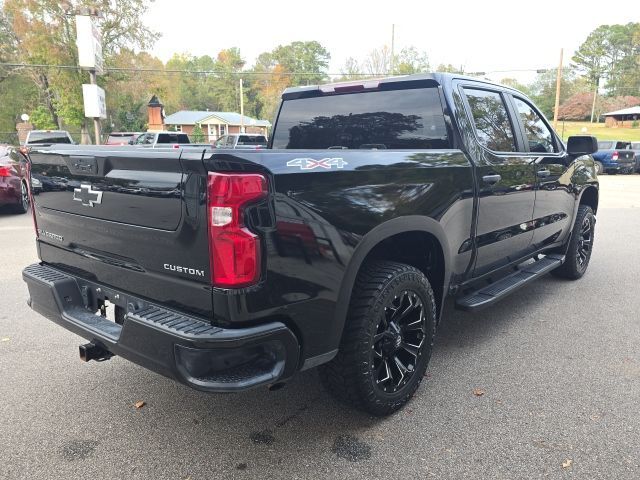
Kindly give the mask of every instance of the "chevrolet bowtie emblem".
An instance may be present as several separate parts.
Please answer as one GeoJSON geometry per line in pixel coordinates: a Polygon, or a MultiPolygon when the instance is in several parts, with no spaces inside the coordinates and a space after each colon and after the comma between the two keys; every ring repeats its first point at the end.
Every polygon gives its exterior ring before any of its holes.
{"type": "Polygon", "coordinates": [[[79,188],[75,188],[74,191],[73,200],[81,202],[84,206],[94,207],[95,204],[101,204],[103,192],[94,190],[92,189],[91,185],[82,184],[79,188]]]}

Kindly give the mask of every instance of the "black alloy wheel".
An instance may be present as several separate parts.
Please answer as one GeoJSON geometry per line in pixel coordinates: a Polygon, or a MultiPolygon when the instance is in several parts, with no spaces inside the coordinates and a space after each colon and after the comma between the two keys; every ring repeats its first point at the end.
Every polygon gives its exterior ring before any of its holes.
{"type": "Polygon", "coordinates": [[[374,377],[376,386],[385,393],[395,393],[407,383],[415,372],[415,368],[422,354],[421,349],[426,337],[427,324],[423,304],[416,292],[407,290],[394,297],[388,306],[384,308],[384,313],[380,319],[376,333],[373,339],[371,364],[371,368],[375,371],[374,377]]]}
{"type": "Polygon", "coordinates": [[[353,290],[347,319],[338,353],[335,358],[320,368],[320,377],[327,388],[337,399],[377,416],[388,415],[402,408],[414,394],[423,379],[431,354],[436,322],[436,304],[433,291],[427,278],[421,271],[410,265],[389,261],[374,261],[362,267],[353,290]]]}

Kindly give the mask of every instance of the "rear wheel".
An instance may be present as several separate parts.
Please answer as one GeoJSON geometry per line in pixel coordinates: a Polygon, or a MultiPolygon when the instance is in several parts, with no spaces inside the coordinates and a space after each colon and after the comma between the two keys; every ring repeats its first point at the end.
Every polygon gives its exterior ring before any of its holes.
{"type": "Polygon", "coordinates": [[[330,362],[321,368],[321,377],[328,390],[339,399],[377,416],[388,415],[398,410],[413,396],[423,377],[430,358],[436,322],[436,311],[433,291],[426,277],[414,267],[400,263],[384,261],[367,264],[358,275],[350,305],[349,315],[338,355],[330,362]]]}
{"type": "Polygon", "coordinates": [[[28,189],[25,182],[21,182],[21,189],[19,203],[13,206],[13,212],[19,214],[23,214],[27,212],[29,208],[29,198],[28,189]]]}
{"type": "Polygon", "coordinates": [[[556,276],[574,280],[582,277],[586,271],[591,257],[594,239],[595,227],[595,217],[590,206],[586,205],[580,205],[578,211],[574,224],[573,230],[566,253],[565,262],[558,268],[551,272],[556,276]]]}

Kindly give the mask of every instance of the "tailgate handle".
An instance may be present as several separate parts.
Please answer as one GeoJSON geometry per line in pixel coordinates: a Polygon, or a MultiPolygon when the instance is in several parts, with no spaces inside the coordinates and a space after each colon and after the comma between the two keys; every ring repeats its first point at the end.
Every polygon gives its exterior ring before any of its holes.
{"type": "Polygon", "coordinates": [[[70,156],[69,160],[70,164],[69,167],[72,173],[84,175],[98,175],[98,165],[95,157],[91,156],[70,156]]]}

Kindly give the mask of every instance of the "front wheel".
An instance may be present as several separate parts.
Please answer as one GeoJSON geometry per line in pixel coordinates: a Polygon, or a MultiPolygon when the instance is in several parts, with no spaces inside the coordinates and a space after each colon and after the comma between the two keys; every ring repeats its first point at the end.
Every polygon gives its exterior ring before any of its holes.
{"type": "Polygon", "coordinates": [[[580,205],[576,217],[566,253],[565,262],[559,267],[551,272],[556,276],[574,280],[581,278],[585,273],[589,263],[593,248],[595,228],[595,217],[593,211],[589,205],[580,205]]]}
{"type": "Polygon", "coordinates": [[[366,265],[358,275],[350,305],[349,313],[338,355],[330,362],[321,368],[321,379],[330,392],[339,399],[377,416],[388,415],[400,409],[414,395],[425,373],[431,354],[436,321],[436,312],[434,295],[429,282],[422,272],[411,266],[395,262],[381,261],[366,265]]]}

